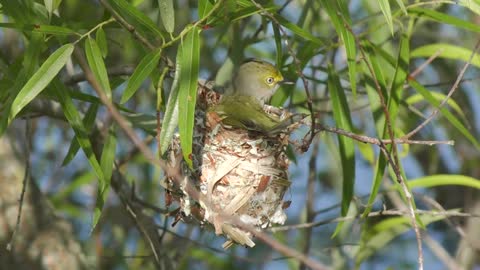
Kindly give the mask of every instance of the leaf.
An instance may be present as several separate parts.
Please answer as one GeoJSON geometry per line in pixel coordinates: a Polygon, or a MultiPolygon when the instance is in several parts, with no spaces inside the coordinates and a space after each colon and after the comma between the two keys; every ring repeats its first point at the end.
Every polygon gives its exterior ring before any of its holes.
{"type": "MultiPolygon", "coordinates": [[[[73,51],[74,47],[72,44],[66,44],[58,49],[47,58],[47,59],[35,73],[27,82],[13,100],[7,120],[7,127],[18,113],[40,93],[53,79],[60,71],[66,63],[73,51]]],[[[0,132],[0,136],[4,133],[3,124],[0,132]]]]}
{"type": "Polygon", "coordinates": [[[22,25],[14,23],[0,23],[0,28],[9,28],[16,29],[20,31],[26,31],[46,34],[57,35],[59,36],[75,34],[78,35],[78,33],[71,29],[64,27],[52,25],[34,24],[22,24],[22,25]]]}
{"type": "MultiPolygon", "coordinates": [[[[357,267],[368,258],[384,247],[396,237],[406,232],[411,229],[410,218],[401,216],[403,217],[394,217],[383,220],[372,226],[366,225],[364,230],[362,230],[360,245],[356,250],[355,255],[355,260],[357,267]]],[[[426,225],[443,219],[446,217],[441,215],[422,214],[419,218],[422,223],[426,225]]],[[[456,210],[451,211],[447,211],[452,213],[459,212],[456,210]]]]}
{"type": "Polygon", "coordinates": [[[441,23],[443,23],[451,25],[471,31],[476,32],[480,32],[480,25],[459,19],[455,17],[443,13],[428,9],[418,8],[409,8],[407,13],[416,15],[420,17],[425,17],[441,23]]]}
{"type": "Polygon", "coordinates": [[[102,54],[95,40],[89,37],[85,40],[85,51],[88,63],[94,75],[97,80],[108,98],[111,99],[112,97],[111,89],[105,64],[103,60],[102,54]]]}
{"type": "Polygon", "coordinates": [[[204,18],[210,11],[213,7],[213,5],[210,0],[199,0],[198,3],[198,16],[199,20],[204,18]]]}
{"type": "Polygon", "coordinates": [[[393,26],[393,22],[390,5],[389,0],[379,0],[378,3],[389,27],[392,35],[394,34],[393,26]]]}
{"type": "Polygon", "coordinates": [[[105,181],[104,175],[101,167],[94,153],[93,148],[88,136],[88,132],[82,122],[80,115],[73,102],[68,90],[62,83],[57,80],[54,80],[52,90],[57,94],[58,100],[62,107],[62,109],[67,120],[70,124],[75,133],[77,140],[79,144],[86,156],[92,168],[96,175],[99,179],[100,184],[103,184],[105,181]]]}
{"type": "Polygon", "coordinates": [[[314,36],[308,31],[292,23],[280,15],[275,13],[274,16],[277,21],[283,26],[287,28],[291,31],[296,35],[305,39],[312,42],[317,45],[324,45],[327,43],[314,36]]]}
{"type": "MultiPolygon", "coordinates": [[[[447,104],[462,118],[463,122],[467,123],[469,121],[468,120],[462,109],[457,103],[456,101],[450,98],[447,100],[447,104]]],[[[414,94],[410,96],[404,101],[409,105],[411,105],[427,100],[420,94],[414,94]]],[[[439,102],[443,101],[446,97],[446,95],[442,93],[435,92],[429,91],[433,98],[437,100],[439,102]]]]}
{"type": "MultiPolygon", "coordinates": [[[[343,217],[347,215],[349,206],[354,194],[355,174],[355,149],[353,140],[344,136],[338,135],[339,146],[343,175],[341,213],[343,217]]],[[[337,127],[349,131],[354,131],[351,119],[350,112],[345,94],[340,82],[340,80],[336,72],[330,64],[328,70],[328,79],[327,83],[332,104],[333,110],[333,115],[337,127]]],[[[341,222],[335,231],[334,235],[341,229],[341,222]]]]}
{"type": "Polygon", "coordinates": [[[418,187],[426,188],[439,186],[452,185],[456,185],[469,187],[473,188],[480,189],[480,180],[469,176],[461,175],[451,175],[453,174],[446,175],[441,174],[437,175],[432,175],[419,178],[415,179],[409,181],[408,184],[410,188],[420,188],[418,187]]]}
{"type": "Polygon", "coordinates": [[[92,231],[96,226],[100,218],[102,211],[104,205],[107,199],[110,189],[110,185],[114,164],[115,158],[116,144],[117,142],[115,132],[115,126],[111,126],[103,148],[101,158],[100,165],[104,174],[105,180],[104,182],[99,183],[97,190],[97,195],[94,212],[92,224],[92,231]]]}
{"type": "MultiPolygon", "coordinates": [[[[464,135],[476,148],[480,150],[480,144],[477,140],[468,130],[452,113],[442,106],[440,109],[440,111],[454,127],[464,135]]],[[[409,84],[416,90],[432,105],[437,108],[439,107],[440,103],[437,99],[435,99],[429,91],[415,80],[409,80],[409,84]]]]}
{"type": "Polygon", "coordinates": [[[120,103],[122,104],[128,101],[135,93],[140,87],[144,80],[150,75],[153,70],[157,65],[161,56],[162,51],[161,47],[157,49],[152,51],[144,56],[136,68],[129,80],[126,88],[122,96],[120,103]]]}
{"type": "Polygon", "coordinates": [[[174,131],[178,124],[178,99],[180,75],[183,67],[180,59],[182,59],[182,50],[179,48],[177,52],[176,59],[176,63],[175,67],[176,69],[174,79],[172,84],[171,91],[169,95],[166,107],[161,130],[160,135],[160,155],[163,155],[168,148],[171,143],[172,139],[174,135],[174,131]]]}
{"type": "Polygon", "coordinates": [[[175,16],[174,9],[173,0],[158,0],[159,9],[160,15],[163,25],[167,31],[167,32],[172,33],[173,33],[175,24],[175,16]]]}
{"type": "Polygon", "coordinates": [[[199,31],[196,27],[188,33],[180,45],[181,55],[180,62],[182,66],[179,81],[178,105],[179,121],[179,133],[183,156],[185,160],[190,167],[192,166],[192,159],[191,159],[194,122],[194,117],[197,93],[197,84],[199,69],[200,43],[199,40],[199,31]]]}
{"type": "Polygon", "coordinates": [[[156,36],[164,38],[168,37],[168,34],[160,30],[154,22],[150,18],[140,11],[135,7],[125,0],[108,0],[108,1],[116,12],[117,12],[123,17],[138,30],[149,33],[154,33],[156,36]]]}
{"type": "Polygon", "coordinates": [[[335,1],[321,0],[322,5],[325,7],[328,14],[334,26],[336,31],[343,41],[346,50],[350,84],[354,98],[356,97],[356,54],[356,44],[354,34],[346,27],[350,27],[351,23],[347,6],[343,0],[335,1]],[[338,15],[342,13],[342,16],[338,15]]]}
{"type": "Polygon", "coordinates": [[[273,28],[275,42],[276,50],[276,61],[277,65],[281,68],[282,63],[283,63],[282,59],[283,53],[282,46],[281,41],[282,43],[280,29],[279,31],[278,25],[274,24],[272,24],[272,28],[273,28]]]}
{"type": "Polygon", "coordinates": [[[396,0],[397,4],[401,9],[404,14],[407,15],[407,13],[408,15],[407,10],[402,0],[396,0]]]}
{"type": "MultiPolygon", "coordinates": [[[[435,43],[419,47],[412,51],[411,56],[413,58],[425,57],[429,57],[435,54],[439,53],[438,57],[442,58],[458,60],[466,62],[468,61],[473,52],[469,49],[458,46],[442,43],[435,43]]],[[[472,59],[471,64],[477,67],[480,67],[480,55],[476,53],[472,59]]]]}
{"type": "MultiPolygon", "coordinates": [[[[95,121],[97,112],[99,107],[99,103],[92,103],[89,108],[85,114],[85,115],[82,122],[85,127],[86,130],[89,131],[93,128],[95,121]]],[[[70,145],[69,149],[62,163],[62,166],[65,166],[72,161],[76,154],[80,148],[80,146],[76,137],[75,135],[70,145]]]]}
{"type": "Polygon", "coordinates": [[[96,32],[95,38],[96,36],[96,42],[101,52],[103,58],[107,58],[106,57],[108,53],[108,48],[106,36],[105,32],[101,26],[96,32]]]}

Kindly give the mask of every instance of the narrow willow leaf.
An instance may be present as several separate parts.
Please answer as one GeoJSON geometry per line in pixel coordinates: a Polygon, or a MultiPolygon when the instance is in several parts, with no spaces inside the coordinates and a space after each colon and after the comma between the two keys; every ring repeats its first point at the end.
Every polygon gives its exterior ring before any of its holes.
{"type": "Polygon", "coordinates": [[[480,32],[480,25],[471,22],[465,21],[455,17],[439,12],[430,9],[414,8],[409,8],[408,11],[409,14],[414,14],[418,16],[425,17],[434,20],[438,22],[447,24],[451,25],[471,31],[476,32],[480,32]]]}
{"type": "Polygon", "coordinates": [[[199,0],[198,3],[198,17],[199,19],[203,19],[210,11],[213,7],[213,5],[210,0],[199,0]]]}
{"type": "MultiPolygon", "coordinates": [[[[355,152],[353,140],[344,136],[338,135],[340,157],[341,157],[343,175],[341,213],[343,217],[348,213],[348,209],[354,193],[355,171],[355,152]]],[[[353,126],[346,96],[340,82],[340,80],[336,72],[331,65],[329,65],[328,72],[328,81],[327,83],[332,104],[333,110],[333,116],[336,122],[336,126],[344,130],[353,131],[353,126]]],[[[338,232],[341,226],[337,226],[336,232],[338,232]]]]}
{"type": "Polygon", "coordinates": [[[72,99],[68,91],[62,83],[57,80],[55,80],[52,87],[54,92],[55,92],[62,107],[65,117],[70,124],[75,133],[77,140],[79,144],[86,156],[97,177],[99,178],[99,184],[102,185],[105,181],[104,175],[101,167],[94,153],[92,145],[89,139],[87,130],[83,124],[81,119],[80,114],[73,103],[72,99]]]}
{"type": "Polygon", "coordinates": [[[278,14],[275,14],[275,19],[283,26],[287,28],[291,31],[296,35],[316,44],[317,45],[324,45],[327,43],[326,42],[317,37],[313,36],[309,31],[305,30],[302,28],[289,21],[283,17],[278,14]]]}
{"type": "Polygon", "coordinates": [[[53,195],[51,199],[54,205],[58,206],[63,203],[67,200],[69,196],[83,186],[91,184],[96,178],[95,173],[91,171],[84,171],[79,175],[74,177],[73,180],[69,182],[66,186],[57,192],[51,195],[53,195]]]}
{"type": "Polygon", "coordinates": [[[157,65],[159,61],[162,51],[161,47],[157,49],[152,51],[143,57],[130,78],[121,99],[120,103],[122,104],[128,101],[135,93],[140,87],[144,80],[151,74],[153,70],[157,65]]]}
{"type": "Polygon", "coordinates": [[[277,65],[281,65],[282,63],[283,50],[282,49],[282,39],[280,31],[277,24],[272,24],[272,28],[273,28],[275,42],[276,50],[276,63],[277,65]]]}
{"type": "Polygon", "coordinates": [[[321,0],[322,5],[324,6],[334,26],[336,31],[343,41],[346,51],[347,57],[347,61],[349,72],[349,78],[352,91],[354,98],[356,97],[356,73],[356,45],[355,38],[348,28],[346,28],[351,26],[351,21],[346,3],[343,0],[339,1],[335,1],[321,0]],[[343,16],[338,15],[343,13],[343,16]]]}
{"type": "Polygon", "coordinates": [[[456,185],[469,187],[473,188],[480,189],[480,180],[469,176],[461,175],[446,175],[439,174],[441,175],[432,175],[419,178],[415,179],[409,181],[409,188],[427,188],[439,186],[452,185],[456,185]]]}
{"type": "MultiPolygon", "coordinates": [[[[73,51],[74,47],[72,44],[66,44],[58,49],[47,58],[47,59],[35,73],[27,82],[16,96],[12,103],[8,117],[7,126],[14,119],[16,115],[44,89],[60,71],[66,63],[73,51]]],[[[1,137],[2,132],[0,132],[1,137]]]]}
{"type": "MultiPolygon", "coordinates": [[[[83,119],[83,124],[88,133],[93,127],[95,122],[97,112],[99,107],[99,103],[92,103],[86,113],[83,119]]],[[[62,166],[65,166],[71,162],[80,148],[80,146],[76,137],[75,135],[70,145],[69,149],[62,163],[62,166]]]]}
{"type": "Polygon", "coordinates": [[[403,2],[403,0],[396,0],[397,4],[401,9],[404,14],[407,15],[407,13],[408,15],[407,10],[403,2]]]}
{"type": "MultiPolygon", "coordinates": [[[[447,101],[448,106],[450,106],[462,119],[464,123],[468,123],[468,120],[465,114],[462,109],[457,103],[456,101],[450,98],[447,101]]],[[[410,96],[404,101],[409,105],[411,105],[427,100],[420,94],[415,94],[410,96]]],[[[435,99],[439,102],[444,101],[442,100],[446,99],[446,95],[442,93],[434,92],[430,91],[430,93],[434,99],[435,99]]]]}
{"type": "Polygon", "coordinates": [[[96,42],[101,52],[103,58],[107,58],[106,57],[108,53],[108,48],[106,36],[105,32],[101,26],[96,32],[95,38],[96,36],[96,42]]]}
{"type": "Polygon", "coordinates": [[[191,159],[194,122],[194,117],[197,93],[197,84],[199,68],[200,45],[199,36],[199,30],[195,28],[187,34],[180,46],[179,50],[182,50],[180,62],[182,67],[179,82],[178,104],[179,122],[179,133],[183,156],[185,160],[190,167],[192,166],[192,159],[191,159]]]}
{"type": "Polygon", "coordinates": [[[166,151],[171,143],[176,128],[178,124],[178,99],[180,74],[182,73],[182,69],[183,67],[180,59],[182,59],[182,50],[179,49],[177,50],[175,70],[176,68],[175,74],[170,93],[168,99],[163,119],[162,126],[160,134],[160,155],[163,155],[166,151]]]}
{"type": "MultiPolygon", "coordinates": [[[[467,62],[472,54],[472,50],[461,47],[449,44],[441,43],[435,43],[419,47],[412,51],[411,57],[415,58],[424,57],[429,57],[435,54],[439,53],[438,57],[442,58],[458,60],[462,61],[467,62]]],[[[480,55],[476,54],[472,59],[471,63],[473,66],[480,67],[480,55]]]]}
{"type": "MultiPolygon", "coordinates": [[[[355,255],[355,260],[357,267],[368,258],[390,243],[394,238],[406,232],[411,229],[410,219],[407,217],[394,217],[383,220],[372,226],[368,224],[370,226],[364,226],[367,228],[362,230],[360,245],[356,250],[355,255]]],[[[443,219],[447,216],[433,215],[424,214],[419,217],[421,222],[426,225],[443,219]]],[[[447,211],[453,213],[458,212],[458,210],[453,210],[451,211],[447,211]]]]}
{"type": "Polygon", "coordinates": [[[389,27],[392,35],[394,34],[393,26],[393,22],[390,5],[389,0],[379,0],[378,3],[389,27]]]}
{"type": "MultiPolygon", "coordinates": [[[[454,127],[464,135],[476,148],[480,150],[480,143],[456,117],[452,113],[442,106],[440,109],[440,111],[454,127]]],[[[415,80],[409,80],[409,84],[416,90],[431,104],[438,109],[440,102],[436,99],[433,96],[429,91],[415,80]]]]}
{"type": "Polygon", "coordinates": [[[125,0],[108,0],[114,10],[118,12],[122,17],[127,18],[130,23],[138,30],[145,32],[153,33],[157,36],[167,38],[168,34],[160,30],[157,26],[150,18],[140,11],[134,6],[125,0]]]}
{"type": "Polygon", "coordinates": [[[111,99],[112,97],[111,89],[105,64],[103,60],[102,54],[95,40],[89,37],[85,40],[85,51],[88,63],[94,75],[108,98],[111,99]]]}
{"type": "Polygon", "coordinates": [[[158,0],[159,9],[160,15],[163,25],[167,31],[167,32],[172,33],[173,33],[175,24],[175,16],[174,9],[173,0],[158,0]]]}
{"type": "Polygon", "coordinates": [[[0,28],[9,28],[16,29],[20,31],[28,31],[46,34],[57,35],[61,36],[64,35],[78,34],[73,30],[65,27],[50,25],[46,25],[26,24],[22,24],[22,25],[14,23],[0,23],[0,28]]]}
{"type": "Polygon", "coordinates": [[[114,166],[116,146],[117,139],[116,141],[115,129],[113,125],[109,130],[109,133],[107,137],[103,148],[102,153],[100,164],[105,177],[105,181],[97,186],[97,195],[94,212],[92,224],[92,231],[96,226],[101,216],[102,211],[110,190],[110,183],[114,166]]]}

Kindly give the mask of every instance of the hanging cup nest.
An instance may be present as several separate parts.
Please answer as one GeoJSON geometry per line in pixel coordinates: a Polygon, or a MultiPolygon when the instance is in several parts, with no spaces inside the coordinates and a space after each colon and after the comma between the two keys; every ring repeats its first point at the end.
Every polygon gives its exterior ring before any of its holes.
{"type": "MultiPolygon", "coordinates": [[[[205,87],[199,87],[195,117],[194,143],[192,156],[193,170],[189,169],[183,160],[178,137],[173,140],[168,159],[170,166],[180,166],[184,181],[166,180],[169,192],[167,204],[173,201],[178,201],[180,206],[177,212],[177,218],[187,222],[196,221],[202,224],[213,225],[217,235],[224,234],[229,240],[223,245],[225,249],[235,243],[251,247],[255,245],[251,238],[251,233],[241,229],[232,222],[233,218],[260,230],[276,224],[284,224],[286,217],[284,210],[289,206],[289,202],[284,202],[283,197],[291,183],[288,179],[288,173],[289,161],[285,153],[286,148],[289,142],[289,134],[298,124],[289,127],[286,131],[274,136],[267,136],[241,129],[224,126],[215,112],[207,112],[207,108],[218,103],[221,95],[205,87]],[[195,200],[190,197],[192,188],[198,195],[195,200]]],[[[265,113],[276,115],[281,121],[290,115],[285,110],[265,105],[265,113]]]]}

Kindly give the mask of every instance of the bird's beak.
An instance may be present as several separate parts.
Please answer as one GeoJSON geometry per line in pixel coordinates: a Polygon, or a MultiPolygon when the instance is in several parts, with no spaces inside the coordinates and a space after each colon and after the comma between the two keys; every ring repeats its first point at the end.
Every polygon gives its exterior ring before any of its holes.
{"type": "Polygon", "coordinates": [[[281,85],[292,85],[296,83],[292,81],[288,81],[284,80],[278,83],[281,85]]]}

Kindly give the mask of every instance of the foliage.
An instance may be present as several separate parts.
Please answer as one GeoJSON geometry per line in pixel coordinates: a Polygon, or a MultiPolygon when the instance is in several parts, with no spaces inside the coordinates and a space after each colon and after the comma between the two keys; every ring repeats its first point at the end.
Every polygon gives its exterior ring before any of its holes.
{"type": "Polygon", "coordinates": [[[126,260],[114,254],[144,255],[153,253],[141,225],[128,223],[116,197],[150,211],[154,221],[163,231],[160,237],[163,258],[175,258],[174,264],[186,269],[200,261],[203,268],[255,268],[266,265],[296,266],[303,261],[273,245],[275,252],[264,244],[249,250],[218,251],[219,242],[211,232],[195,230],[193,225],[165,226],[173,222],[163,208],[168,198],[162,180],[169,172],[161,158],[178,129],[185,161],[191,163],[196,92],[199,78],[207,78],[222,82],[245,58],[255,57],[274,62],[294,85],[281,87],[270,103],[309,114],[311,122],[298,132],[298,139],[288,153],[297,161],[291,167],[292,186],[288,224],[313,223],[317,226],[291,227],[296,233],[278,232],[273,235],[278,241],[326,265],[338,268],[398,267],[399,262],[417,265],[417,255],[422,254],[426,269],[458,266],[471,267],[474,262],[461,260],[452,248],[468,241],[451,227],[451,216],[465,216],[473,224],[478,224],[479,202],[480,112],[476,106],[480,98],[479,88],[474,86],[480,64],[475,37],[479,31],[480,1],[345,1],[178,0],[104,0],[96,1],[64,0],[0,0],[3,21],[0,25],[0,136],[16,122],[26,120],[36,125],[29,137],[33,138],[32,173],[39,186],[48,186],[47,194],[59,213],[66,214],[81,225],[78,234],[87,248],[95,240],[81,232],[94,230],[104,235],[101,245],[113,247],[96,254],[103,264],[135,269],[141,263],[149,269],[159,265],[157,255],[142,259],[143,263],[126,260]],[[444,253],[417,245],[418,230],[423,230],[422,235],[436,234],[444,253]],[[418,248],[406,258],[397,255],[405,246],[418,248]],[[393,216],[379,212],[384,208],[406,210],[393,216]],[[333,216],[340,227],[322,226],[333,216]],[[126,196],[122,185],[132,186],[133,195],[126,196]],[[276,261],[280,253],[295,257],[276,261]],[[328,122],[342,131],[325,128],[328,122]],[[333,203],[335,212],[327,213],[333,203]],[[352,241],[356,248],[346,248],[352,241]],[[306,185],[316,192],[304,190],[306,185]]]}

